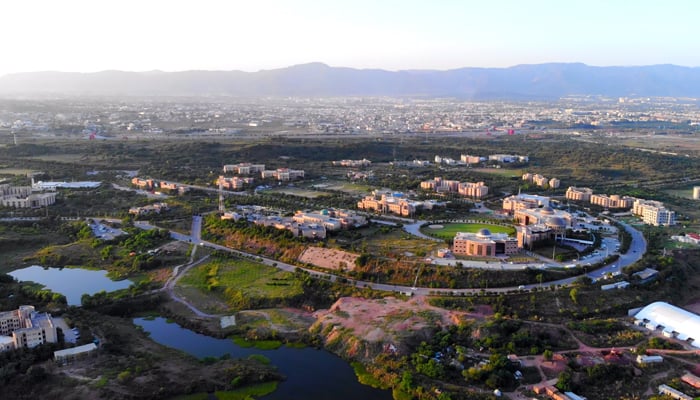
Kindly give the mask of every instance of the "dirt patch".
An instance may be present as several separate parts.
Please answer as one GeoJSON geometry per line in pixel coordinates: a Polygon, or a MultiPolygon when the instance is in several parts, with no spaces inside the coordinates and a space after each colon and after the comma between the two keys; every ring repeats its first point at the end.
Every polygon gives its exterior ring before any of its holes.
{"type": "Polygon", "coordinates": [[[314,313],[318,323],[325,328],[329,325],[333,326],[333,331],[342,330],[348,332],[352,332],[352,336],[370,343],[389,345],[402,351],[402,343],[411,338],[430,335],[436,329],[459,323],[468,319],[476,318],[475,315],[463,312],[447,310],[429,305],[424,297],[416,297],[409,300],[403,300],[391,297],[375,300],[349,297],[339,299],[329,310],[320,310],[314,313]]]}
{"type": "Polygon", "coordinates": [[[683,307],[687,310],[700,315],[700,298],[694,298],[687,304],[683,307]]]}
{"type": "Polygon", "coordinates": [[[354,269],[356,260],[358,255],[340,250],[317,247],[309,247],[299,256],[299,261],[317,266],[323,268],[334,270],[339,270],[344,269],[349,271],[354,269]]]}

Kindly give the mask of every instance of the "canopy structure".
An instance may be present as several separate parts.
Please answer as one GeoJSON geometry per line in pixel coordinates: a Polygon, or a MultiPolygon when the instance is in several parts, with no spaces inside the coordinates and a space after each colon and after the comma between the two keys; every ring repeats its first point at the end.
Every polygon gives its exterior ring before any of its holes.
{"type": "Polygon", "coordinates": [[[678,339],[688,341],[692,346],[700,348],[700,316],[680,308],[664,302],[653,302],[642,309],[634,316],[638,320],[643,321],[646,326],[650,329],[661,329],[666,333],[671,334],[678,339]]]}

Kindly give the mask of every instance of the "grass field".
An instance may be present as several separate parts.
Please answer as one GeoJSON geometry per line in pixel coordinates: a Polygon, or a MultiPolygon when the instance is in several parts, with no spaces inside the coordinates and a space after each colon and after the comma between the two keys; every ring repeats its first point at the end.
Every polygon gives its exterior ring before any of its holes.
{"type": "Polygon", "coordinates": [[[492,174],[493,175],[499,175],[505,177],[522,177],[523,171],[520,169],[516,169],[494,168],[473,168],[472,170],[476,172],[492,174]]]}
{"type": "Polygon", "coordinates": [[[292,273],[252,261],[239,259],[216,259],[192,269],[180,280],[179,285],[189,285],[206,292],[219,288],[234,288],[249,297],[259,297],[282,298],[298,295],[302,292],[301,284],[294,278],[292,273]]]}
{"type": "Polygon", "coordinates": [[[368,185],[360,183],[337,181],[330,180],[325,182],[314,185],[317,189],[325,189],[339,191],[352,194],[363,195],[369,193],[372,189],[372,187],[368,185]]]}
{"type": "Polygon", "coordinates": [[[276,188],[273,188],[266,192],[269,193],[281,193],[300,197],[311,198],[316,198],[329,195],[329,193],[320,191],[309,190],[301,188],[293,187],[280,187],[276,188]]]}
{"type": "Polygon", "coordinates": [[[515,236],[515,229],[512,227],[497,225],[470,223],[453,223],[451,224],[444,224],[442,228],[434,229],[427,227],[421,228],[421,231],[426,234],[445,239],[453,239],[457,232],[466,232],[475,233],[482,229],[487,229],[493,233],[506,233],[512,236],[515,236]]]}

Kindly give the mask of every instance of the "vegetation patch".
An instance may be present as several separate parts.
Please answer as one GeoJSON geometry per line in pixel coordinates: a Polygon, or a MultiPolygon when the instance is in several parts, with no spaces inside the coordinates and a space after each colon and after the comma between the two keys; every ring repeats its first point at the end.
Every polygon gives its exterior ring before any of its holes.
{"type": "Polygon", "coordinates": [[[238,389],[227,391],[216,391],[215,395],[218,400],[248,400],[262,397],[273,392],[277,389],[278,382],[267,382],[259,384],[246,386],[238,389]]]}
{"type": "Polygon", "coordinates": [[[480,223],[446,223],[440,228],[436,225],[429,225],[431,226],[421,228],[421,231],[426,234],[431,236],[441,238],[447,240],[452,240],[457,233],[461,232],[470,233],[474,233],[478,232],[482,229],[487,229],[493,233],[505,233],[511,236],[515,235],[515,229],[511,226],[496,225],[480,223]]]}

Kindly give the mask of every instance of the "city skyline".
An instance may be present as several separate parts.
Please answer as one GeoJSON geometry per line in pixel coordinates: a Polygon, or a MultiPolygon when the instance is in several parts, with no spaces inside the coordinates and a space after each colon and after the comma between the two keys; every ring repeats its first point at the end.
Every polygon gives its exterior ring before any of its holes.
{"type": "Polygon", "coordinates": [[[225,70],[257,71],[313,62],[322,62],[332,66],[393,70],[422,69],[446,70],[464,67],[498,67],[555,62],[579,62],[594,66],[671,64],[694,67],[700,65],[700,44],[694,40],[693,19],[700,9],[700,3],[678,0],[664,7],[653,1],[623,2],[586,1],[560,2],[548,0],[521,2],[505,0],[486,4],[445,0],[435,4],[419,1],[357,1],[325,2],[314,0],[287,2],[276,0],[236,3],[208,0],[198,2],[132,1],[91,2],[83,0],[56,2],[39,0],[34,2],[11,2],[0,6],[3,15],[11,16],[0,27],[5,57],[0,69],[0,76],[10,73],[41,71],[94,72],[106,70],[144,71],[225,70]]]}

